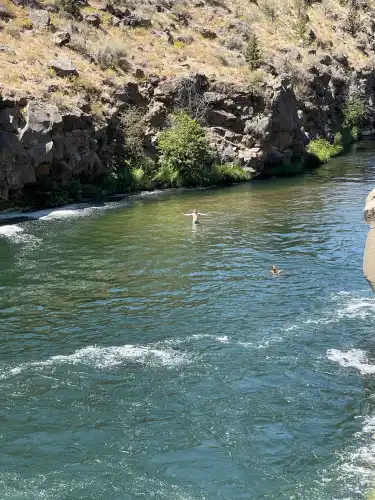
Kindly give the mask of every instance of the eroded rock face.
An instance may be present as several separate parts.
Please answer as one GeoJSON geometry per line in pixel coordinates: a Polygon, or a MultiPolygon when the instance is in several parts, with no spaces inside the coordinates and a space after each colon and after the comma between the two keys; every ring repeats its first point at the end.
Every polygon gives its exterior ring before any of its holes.
{"type": "Polygon", "coordinates": [[[370,226],[370,229],[367,238],[364,252],[363,267],[363,272],[366,279],[369,283],[375,292],[375,188],[367,197],[365,206],[364,215],[365,222],[370,226]]]}
{"type": "Polygon", "coordinates": [[[100,156],[102,152],[96,138],[98,131],[94,126],[91,117],[79,109],[74,109],[68,112],[60,112],[56,106],[36,101],[30,101],[20,112],[20,104],[7,99],[4,108],[0,98],[0,198],[8,199],[14,195],[20,195],[25,186],[35,184],[52,175],[62,183],[67,183],[75,176],[83,175],[87,179],[93,179],[102,174],[103,166],[100,156]]]}
{"type": "Polygon", "coordinates": [[[32,100],[20,112],[18,104],[0,103],[0,128],[7,137],[7,154],[12,154],[16,159],[13,170],[19,173],[10,177],[7,167],[0,167],[1,193],[3,197],[14,191],[22,189],[23,185],[38,182],[47,176],[52,175],[64,184],[73,178],[83,176],[87,179],[94,179],[102,173],[107,144],[107,129],[117,116],[129,107],[137,107],[145,115],[144,146],[147,154],[155,159],[157,152],[155,146],[159,131],[168,125],[168,115],[179,109],[185,109],[205,127],[211,143],[223,162],[239,162],[245,168],[252,169],[260,174],[268,164],[272,165],[293,159],[295,144],[300,133],[296,99],[289,80],[285,78],[275,78],[267,83],[264,96],[253,97],[245,88],[209,80],[205,75],[192,74],[163,81],[150,77],[150,81],[138,83],[129,82],[105,98],[110,110],[100,140],[93,118],[78,108],[62,112],[55,106],[32,100]]]}
{"type": "MultiPolygon", "coordinates": [[[[118,147],[122,135],[119,116],[129,108],[135,108],[145,116],[143,145],[147,155],[157,160],[157,137],[161,130],[168,125],[170,114],[183,108],[205,128],[209,140],[222,162],[236,162],[256,175],[271,175],[277,165],[290,163],[301,158],[307,139],[319,136],[328,137],[336,122],[342,98],[348,90],[348,76],[343,68],[338,68],[333,61],[330,67],[318,64],[311,68],[308,99],[297,98],[291,82],[287,76],[271,76],[255,94],[246,86],[211,80],[201,74],[190,74],[169,79],[152,76],[139,82],[126,82],[111,92],[103,93],[100,99],[105,110],[105,117],[100,120],[89,114],[90,97],[76,99],[75,108],[63,111],[52,105],[34,100],[0,97],[0,197],[7,198],[21,192],[24,186],[36,183],[49,176],[64,184],[75,178],[93,180],[102,174],[108,154],[120,154],[118,147]]],[[[375,74],[365,68],[350,85],[362,88],[366,95],[372,95],[375,84],[375,74]]],[[[366,220],[371,226],[375,216],[375,194],[367,204],[366,220]]],[[[67,37],[61,32],[61,40],[64,44],[67,37]]]]}

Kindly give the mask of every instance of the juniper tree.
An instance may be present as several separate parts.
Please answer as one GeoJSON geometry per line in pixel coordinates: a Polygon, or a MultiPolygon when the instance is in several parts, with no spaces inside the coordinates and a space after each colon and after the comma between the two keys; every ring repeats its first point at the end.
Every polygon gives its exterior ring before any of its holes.
{"type": "Polygon", "coordinates": [[[263,61],[262,52],[257,38],[255,34],[252,34],[249,39],[244,54],[245,58],[248,63],[251,70],[258,69],[261,65],[263,61]]]}

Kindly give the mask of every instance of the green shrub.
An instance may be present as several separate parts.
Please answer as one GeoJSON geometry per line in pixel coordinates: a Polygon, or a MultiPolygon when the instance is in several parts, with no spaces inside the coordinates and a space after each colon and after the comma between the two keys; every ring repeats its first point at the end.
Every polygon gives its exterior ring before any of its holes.
{"type": "Polygon", "coordinates": [[[79,8],[77,0],[56,0],[56,4],[60,10],[67,12],[72,15],[75,16],[79,13],[79,8]]]}
{"type": "Polygon", "coordinates": [[[143,138],[145,127],[145,120],[144,113],[139,108],[129,107],[122,112],[122,113],[119,117],[121,130],[123,137],[124,145],[124,152],[127,157],[131,157],[133,159],[143,156],[144,152],[143,147],[143,138]]]}
{"type": "Polygon", "coordinates": [[[261,51],[258,40],[255,34],[252,34],[248,41],[245,49],[244,56],[251,70],[258,69],[261,65],[263,61],[262,51],[261,51]]]}
{"type": "Polygon", "coordinates": [[[142,167],[137,167],[130,169],[131,179],[131,186],[132,190],[151,189],[152,185],[152,181],[151,180],[147,175],[145,171],[142,167]]]}
{"type": "Polygon", "coordinates": [[[152,178],[145,167],[132,165],[131,160],[125,160],[117,166],[108,169],[101,177],[97,184],[98,189],[100,190],[102,194],[110,194],[123,193],[145,189],[150,189],[153,187],[152,178]]]}
{"type": "Polygon", "coordinates": [[[335,134],[333,144],[331,144],[325,139],[321,138],[310,141],[306,149],[307,149],[308,153],[312,154],[315,156],[323,163],[327,162],[332,157],[340,155],[343,151],[342,140],[342,135],[339,133],[335,134]]]}
{"type": "Polygon", "coordinates": [[[221,184],[231,183],[236,182],[249,181],[251,178],[251,174],[238,165],[232,164],[222,164],[220,165],[216,165],[212,170],[211,179],[212,183],[221,184]]]}
{"type": "Polygon", "coordinates": [[[167,164],[163,164],[159,169],[154,177],[154,180],[162,183],[168,186],[173,187],[182,187],[183,183],[182,177],[178,170],[174,168],[167,164]]]}
{"type": "Polygon", "coordinates": [[[111,69],[116,70],[121,68],[124,72],[128,71],[130,67],[129,63],[126,58],[127,54],[124,45],[121,41],[115,43],[113,42],[99,46],[94,52],[94,58],[96,62],[102,70],[111,69]]]}
{"type": "Polygon", "coordinates": [[[366,106],[364,100],[357,97],[352,97],[347,100],[342,110],[343,118],[343,127],[349,130],[352,139],[356,140],[359,138],[361,125],[362,125],[366,117],[366,106]]]}
{"type": "Polygon", "coordinates": [[[214,163],[214,154],[209,145],[202,127],[184,111],[173,114],[171,127],[161,132],[158,139],[157,146],[159,154],[159,173],[161,168],[165,172],[178,172],[184,185],[202,185],[206,183],[209,176],[209,171],[214,163]]]}

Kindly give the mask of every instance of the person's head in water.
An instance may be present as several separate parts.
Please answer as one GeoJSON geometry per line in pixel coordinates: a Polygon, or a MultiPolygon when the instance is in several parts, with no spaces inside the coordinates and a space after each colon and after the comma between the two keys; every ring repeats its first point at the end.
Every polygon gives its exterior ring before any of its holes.
{"type": "Polygon", "coordinates": [[[197,214],[198,212],[196,208],[194,208],[193,213],[197,214]]]}
{"type": "Polygon", "coordinates": [[[278,273],[278,270],[276,265],[272,265],[272,273],[278,273]]]}

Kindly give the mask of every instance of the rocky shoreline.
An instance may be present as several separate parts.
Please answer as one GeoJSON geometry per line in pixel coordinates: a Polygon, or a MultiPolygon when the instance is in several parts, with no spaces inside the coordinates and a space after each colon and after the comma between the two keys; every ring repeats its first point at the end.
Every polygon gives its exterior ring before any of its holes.
{"type": "Polygon", "coordinates": [[[271,76],[256,89],[209,79],[205,75],[193,74],[168,79],[153,77],[139,83],[127,82],[123,86],[101,96],[101,100],[107,111],[99,117],[91,112],[87,102],[77,102],[75,109],[65,110],[42,100],[0,95],[0,198],[4,200],[18,200],[26,191],[31,192],[48,178],[63,186],[78,178],[90,183],[101,177],[110,163],[123,160],[121,145],[124,128],[120,124],[121,113],[134,109],[144,118],[142,133],[142,147],[145,155],[155,160],[157,156],[156,142],[158,135],[168,124],[171,114],[182,108],[201,123],[211,144],[223,163],[235,162],[249,172],[252,177],[266,176],[277,167],[303,161],[306,146],[311,139],[323,137],[330,141],[343,122],[342,107],[351,95],[360,96],[366,105],[366,115],[361,125],[363,129],[371,132],[374,128],[373,96],[375,88],[375,65],[356,70],[349,68],[345,58],[334,59],[328,55],[310,67],[304,95],[296,91],[291,77],[285,74],[271,76]]]}

